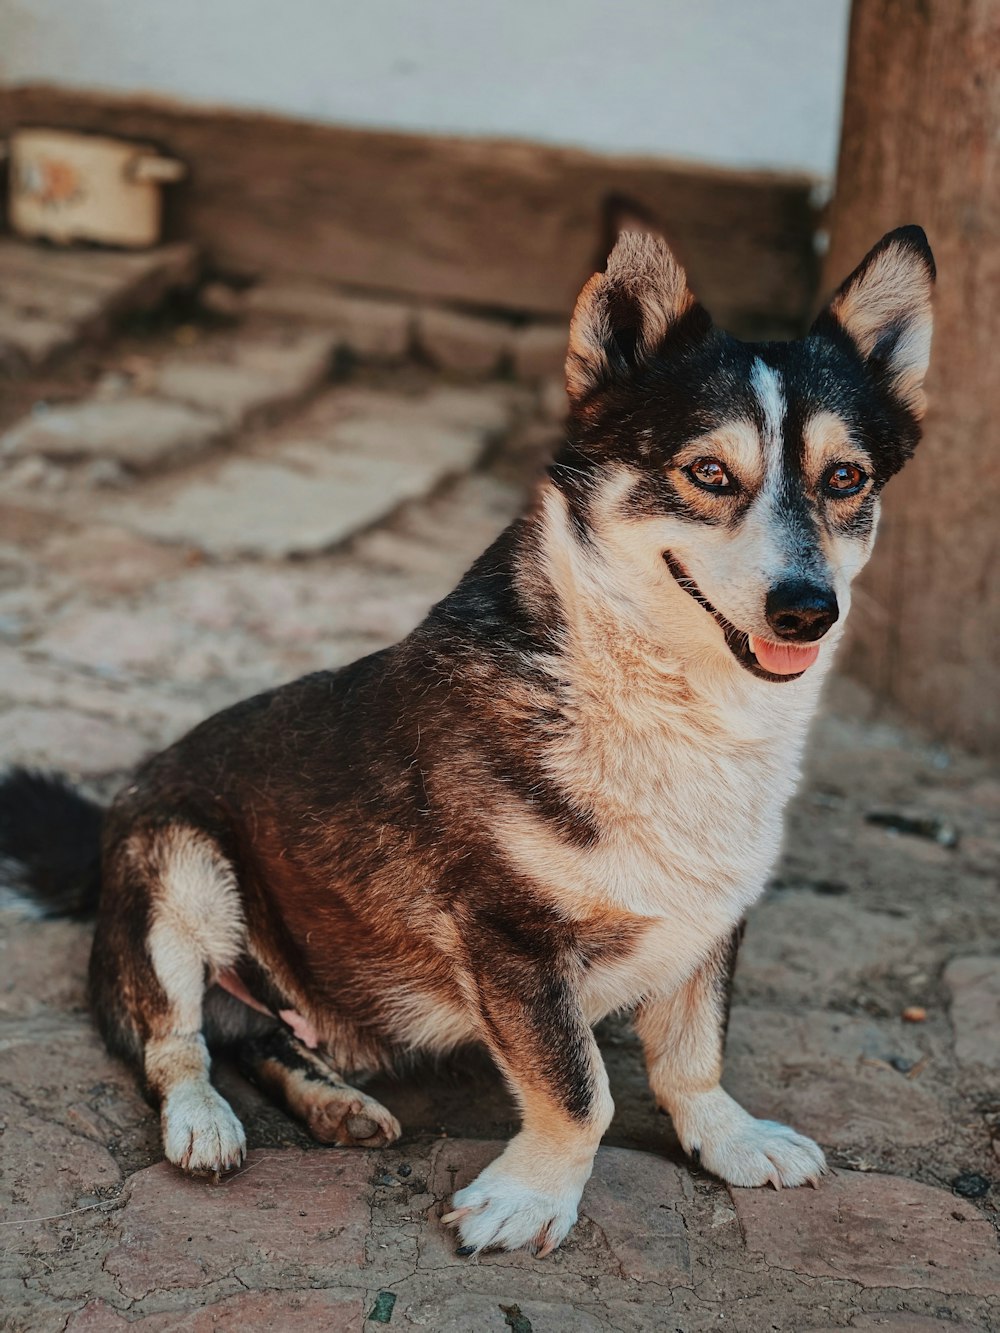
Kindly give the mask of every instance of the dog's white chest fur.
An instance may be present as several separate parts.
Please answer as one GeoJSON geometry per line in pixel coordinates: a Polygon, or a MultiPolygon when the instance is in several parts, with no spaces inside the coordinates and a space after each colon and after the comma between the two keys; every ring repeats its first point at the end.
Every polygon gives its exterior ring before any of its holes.
{"type": "Polygon", "coordinates": [[[506,850],[568,917],[585,921],[609,912],[640,919],[637,942],[625,957],[588,968],[581,993],[590,1020],[649,995],[674,990],[733,929],[762,891],[779,849],[783,808],[795,786],[805,731],[816,693],[795,691],[774,699],[781,688],[747,680],[715,704],[684,689],[633,683],[633,690],[603,691],[579,702],[575,724],[550,748],[547,765],[562,787],[595,819],[600,834],[590,846],[573,845],[523,807],[506,821],[506,850]]]}

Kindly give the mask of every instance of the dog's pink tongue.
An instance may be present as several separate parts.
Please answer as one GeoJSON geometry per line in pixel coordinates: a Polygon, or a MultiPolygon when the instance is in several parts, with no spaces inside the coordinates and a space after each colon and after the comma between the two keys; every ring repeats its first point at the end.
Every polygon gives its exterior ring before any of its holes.
{"type": "Polygon", "coordinates": [[[821,647],[817,644],[803,646],[788,644],[778,644],[751,636],[749,641],[749,645],[760,666],[771,673],[779,675],[790,675],[800,673],[809,668],[818,658],[821,647]]]}

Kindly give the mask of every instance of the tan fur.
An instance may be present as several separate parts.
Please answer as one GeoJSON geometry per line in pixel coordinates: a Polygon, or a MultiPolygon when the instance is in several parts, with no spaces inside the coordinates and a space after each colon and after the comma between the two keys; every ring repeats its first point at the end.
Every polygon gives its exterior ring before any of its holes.
{"type": "Polygon", "coordinates": [[[752,1118],[720,1087],[724,1025],[721,961],[718,955],[708,961],[675,992],[643,1004],[636,1015],[636,1029],[644,1046],[650,1085],[659,1106],[669,1112],[684,1150],[700,1153],[703,1165],[734,1183],[749,1186],[771,1183],[776,1187],[814,1182],[825,1169],[823,1154],[814,1143],[784,1126],[752,1118]]]}
{"type": "Polygon", "coordinates": [[[845,422],[836,413],[826,410],[819,410],[809,417],[803,426],[804,466],[806,475],[814,489],[818,486],[823,475],[831,465],[844,462],[852,462],[864,470],[870,465],[866,453],[856,445],[845,422]]]}
{"type": "Polygon", "coordinates": [[[311,1065],[311,1070],[291,1068],[275,1059],[265,1059],[255,1064],[254,1079],[287,1107],[288,1111],[305,1124],[313,1138],[319,1142],[350,1146],[382,1147],[393,1142],[401,1135],[400,1122],[377,1101],[343,1082],[328,1065],[317,1057],[301,1052],[300,1058],[311,1065]]]}
{"type": "Polygon", "coordinates": [[[442,1055],[477,1037],[477,1026],[473,1010],[468,1004],[458,1005],[426,991],[406,987],[396,989],[390,1001],[394,1024],[404,1045],[412,1049],[442,1055]]]}
{"type": "Polygon", "coordinates": [[[904,244],[888,245],[855,281],[849,283],[832,301],[830,310],[856,343],[863,356],[870,356],[882,332],[895,325],[902,325],[904,330],[892,353],[890,368],[894,390],[900,399],[918,419],[923,416],[926,406],[923,384],[929,361],[932,335],[932,285],[925,266],[904,244]]]}
{"type": "Polygon", "coordinates": [[[698,487],[684,475],[684,469],[701,458],[718,458],[730,475],[751,491],[759,489],[765,477],[765,461],[759,432],[752,422],[743,420],[732,420],[716,430],[698,437],[677,452],[674,463],[674,471],[683,487],[686,497],[704,506],[707,514],[716,513],[720,497],[709,494],[698,487]]]}
{"type": "Polygon", "coordinates": [[[596,274],[585,285],[578,299],[570,327],[567,367],[567,386],[571,398],[583,398],[608,368],[607,346],[612,334],[610,311],[613,302],[624,299],[634,302],[641,354],[651,354],[665,335],[670,325],[682,316],[694,303],[684,272],[660,237],[624,231],[613,249],[605,272],[596,274]]]}

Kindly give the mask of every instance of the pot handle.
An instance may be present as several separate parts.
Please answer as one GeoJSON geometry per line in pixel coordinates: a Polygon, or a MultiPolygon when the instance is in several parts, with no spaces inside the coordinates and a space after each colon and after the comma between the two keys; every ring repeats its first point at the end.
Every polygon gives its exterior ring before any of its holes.
{"type": "Polygon", "coordinates": [[[132,159],[126,170],[127,179],[139,183],[171,183],[183,179],[187,174],[187,164],[177,160],[151,155],[145,155],[132,159]]]}

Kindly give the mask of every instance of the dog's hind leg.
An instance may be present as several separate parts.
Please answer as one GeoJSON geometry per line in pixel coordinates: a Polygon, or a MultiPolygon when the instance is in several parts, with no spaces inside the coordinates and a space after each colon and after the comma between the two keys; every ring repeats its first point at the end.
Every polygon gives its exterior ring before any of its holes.
{"type": "Polygon", "coordinates": [[[326,1063],[283,1028],[276,1027],[268,1033],[243,1039],[235,1049],[236,1059],[243,1074],[282,1102],[292,1116],[302,1121],[316,1141],[344,1146],[380,1147],[394,1142],[402,1133],[398,1121],[378,1102],[344,1083],[326,1063]]]}
{"type": "Polygon", "coordinates": [[[177,823],[148,832],[134,832],[109,859],[91,967],[91,991],[98,1019],[111,1048],[129,1057],[141,1068],[149,1093],[159,1107],[166,1159],[190,1173],[218,1175],[241,1164],[246,1146],[243,1128],[230,1106],[211,1084],[209,1053],[203,1033],[203,1001],[206,984],[215,971],[231,966],[244,947],[245,931],[234,869],[208,834],[177,823]]]}

